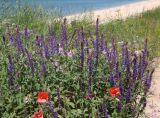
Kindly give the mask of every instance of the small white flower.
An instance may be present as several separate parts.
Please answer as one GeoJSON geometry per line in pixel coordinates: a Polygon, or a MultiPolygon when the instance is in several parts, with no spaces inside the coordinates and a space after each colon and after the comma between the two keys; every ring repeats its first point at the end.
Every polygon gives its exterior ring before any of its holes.
{"type": "Polygon", "coordinates": [[[106,55],[106,51],[104,50],[103,49],[102,54],[106,55]]]}
{"type": "Polygon", "coordinates": [[[134,52],[138,57],[141,53],[141,52],[142,51],[138,50],[134,52]]]}
{"type": "Polygon", "coordinates": [[[125,44],[123,43],[125,42],[122,41],[118,42],[118,44],[125,44]]]}
{"type": "Polygon", "coordinates": [[[71,50],[67,53],[67,56],[71,58],[72,56],[73,58],[73,54],[71,50]]]}
{"type": "Polygon", "coordinates": [[[54,64],[56,65],[54,66],[58,66],[60,64],[56,61],[54,64]]]}
{"type": "Polygon", "coordinates": [[[59,53],[63,54],[64,52],[63,48],[60,47],[59,49],[59,53]]]}
{"type": "Polygon", "coordinates": [[[30,94],[28,95],[24,98],[24,102],[27,103],[29,103],[32,99],[31,100],[31,95],[30,94]]]}

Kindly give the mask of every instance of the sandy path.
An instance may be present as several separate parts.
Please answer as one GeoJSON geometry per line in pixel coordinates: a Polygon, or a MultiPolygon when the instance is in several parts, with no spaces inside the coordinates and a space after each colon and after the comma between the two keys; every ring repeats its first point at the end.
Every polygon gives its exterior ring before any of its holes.
{"type": "Polygon", "coordinates": [[[159,65],[155,70],[154,74],[153,75],[153,79],[151,87],[148,93],[147,101],[147,105],[144,111],[144,114],[139,118],[160,118],[160,59],[158,59],[159,63],[159,65]]]}
{"type": "Polygon", "coordinates": [[[90,13],[92,16],[92,20],[94,20],[94,22],[97,18],[98,17],[101,23],[115,19],[125,19],[127,17],[135,15],[143,12],[149,10],[153,9],[160,6],[160,0],[147,0],[145,1],[141,1],[139,2],[126,5],[124,5],[117,7],[109,8],[101,10],[97,10],[92,12],[87,12],[79,14],[77,14],[66,16],[66,19],[67,17],[68,21],[71,21],[77,19],[83,19],[85,15],[86,16],[90,18],[90,13]]]}

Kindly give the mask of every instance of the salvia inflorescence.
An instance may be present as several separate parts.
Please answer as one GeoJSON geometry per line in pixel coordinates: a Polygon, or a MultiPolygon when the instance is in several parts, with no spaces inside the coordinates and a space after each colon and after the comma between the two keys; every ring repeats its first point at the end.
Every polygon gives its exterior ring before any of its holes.
{"type": "MultiPolygon", "coordinates": [[[[50,25],[49,30],[48,36],[35,34],[27,27],[21,32],[19,27],[17,26],[15,31],[10,32],[5,36],[3,36],[3,43],[6,47],[5,52],[8,56],[7,63],[7,76],[8,84],[11,89],[11,91],[20,92],[34,92],[39,89],[33,84],[40,83],[40,89],[44,89],[50,90],[50,98],[48,102],[48,106],[44,106],[50,110],[43,111],[43,114],[50,113],[51,117],[55,118],[59,116],[67,117],[85,117],[94,116],[105,118],[114,117],[116,112],[118,117],[124,118],[135,109],[135,102],[138,95],[144,97],[151,85],[153,71],[150,72],[148,68],[149,50],[147,39],[145,41],[144,48],[139,55],[129,49],[129,43],[125,42],[120,46],[114,38],[110,41],[105,39],[105,35],[100,34],[99,20],[96,21],[95,35],[85,32],[82,28],[78,28],[74,31],[75,36],[72,36],[72,40],[70,40],[70,34],[68,31],[66,18],[61,26],[61,30],[58,36],[50,25]],[[24,90],[23,82],[20,81],[27,81],[25,82],[33,81],[25,89],[29,91],[24,90]],[[110,89],[116,87],[116,94],[110,93],[110,89]],[[29,88],[30,85],[33,89],[29,88]]],[[[136,103],[140,105],[144,103],[136,103]]]]}

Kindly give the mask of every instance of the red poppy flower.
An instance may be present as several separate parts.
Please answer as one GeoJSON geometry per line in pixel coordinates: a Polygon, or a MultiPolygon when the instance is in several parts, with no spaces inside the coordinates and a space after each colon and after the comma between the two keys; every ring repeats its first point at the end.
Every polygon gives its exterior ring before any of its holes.
{"type": "Polygon", "coordinates": [[[111,87],[110,90],[110,96],[112,97],[116,97],[120,94],[120,90],[119,87],[111,87]]]}
{"type": "Polygon", "coordinates": [[[39,110],[37,113],[36,111],[32,117],[33,118],[43,118],[43,114],[42,110],[39,110]]]}
{"type": "Polygon", "coordinates": [[[37,102],[40,103],[46,103],[44,102],[48,101],[48,92],[40,92],[38,95],[37,102]]]}

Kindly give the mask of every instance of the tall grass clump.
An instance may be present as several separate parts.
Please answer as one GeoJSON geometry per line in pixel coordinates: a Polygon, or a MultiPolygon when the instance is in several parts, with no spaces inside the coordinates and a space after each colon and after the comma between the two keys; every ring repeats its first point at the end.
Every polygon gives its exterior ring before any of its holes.
{"type": "MultiPolygon", "coordinates": [[[[160,39],[160,31],[159,29],[160,25],[160,21],[157,19],[160,19],[160,8],[157,8],[157,9],[150,11],[145,12],[137,16],[131,17],[128,18],[124,20],[120,19],[101,24],[99,29],[110,42],[113,37],[119,42],[123,41],[128,42],[128,43],[131,47],[131,49],[137,50],[142,47],[143,39],[147,38],[150,45],[150,58],[152,59],[158,56],[160,56],[160,54],[158,50],[160,50],[159,46],[160,42],[159,37],[160,39]],[[130,44],[134,44],[135,45],[130,45],[130,44]]],[[[1,8],[0,10],[4,12],[0,15],[0,35],[4,34],[6,30],[6,26],[12,27],[16,27],[18,23],[20,28],[22,28],[27,27],[40,34],[47,34],[48,25],[51,23],[54,31],[57,35],[60,31],[60,23],[63,19],[62,20],[63,15],[61,11],[57,10],[46,10],[41,7],[34,7],[30,5],[26,2],[24,4],[24,1],[18,0],[15,6],[16,7],[11,7],[9,0],[2,0],[1,8]]],[[[92,16],[87,14],[84,18],[85,19],[75,20],[71,21],[71,22],[68,27],[68,31],[71,32],[75,28],[84,26],[83,27],[85,31],[86,32],[90,31],[89,32],[93,34],[95,25],[93,21],[92,16]]]]}
{"type": "Polygon", "coordinates": [[[57,18],[61,19],[62,15],[61,11],[58,9],[52,8],[54,9],[49,9],[47,10],[40,6],[34,6],[30,5],[27,1],[17,0],[16,1],[2,0],[2,4],[0,6],[1,8],[0,13],[0,17],[1,25],[0,34],[3,34],[5,30],[6,25],[11,27],[15,27],[17,25],[15,24],[20,24],[21,29],[22,28],[25,27],[29,27],[32,29],[36,30],[37,32],[46,33],[49,21],[53,21],[58,24],[59,22],[60,21],[54,19],[57,18]]]}
{"type": "Polygon", "coordinates": [[[146,94],[151,84],[153,71],[149,67],[149,48],[147,38],[145,41],[141,51],[133,50],[130,49],[130,45],[126,42],[117,43],[117,39],[112,39],[111,43],[106,39],[105,35],[100,32],[99,27],[99,20],[97,19],[94,34],[92,33],[85,32],[85,28],[81,28],[77,27],[76,29],[69,32],[66,19],[64,21],[60,26],[59,34],[55,33],[52,27],[48,25],[48,33],[47,35],[35,33],[28,28],[21,28],[17,26],[13,28],[8,27],[7,33],[2,38],[0,41],[1,50],[0,55],[1,64],[0,79],[1,83],[0,90],[0,118],[13,117],[36,117],[37,114],[40,117],[55,118],[60,117],[77,118],[85,118],[89,117],[100,118],[136,118],[143,110],[146,104],[146,94]],[[37,96],[38,94],[38,99],[36,102],[37,96]]]}

